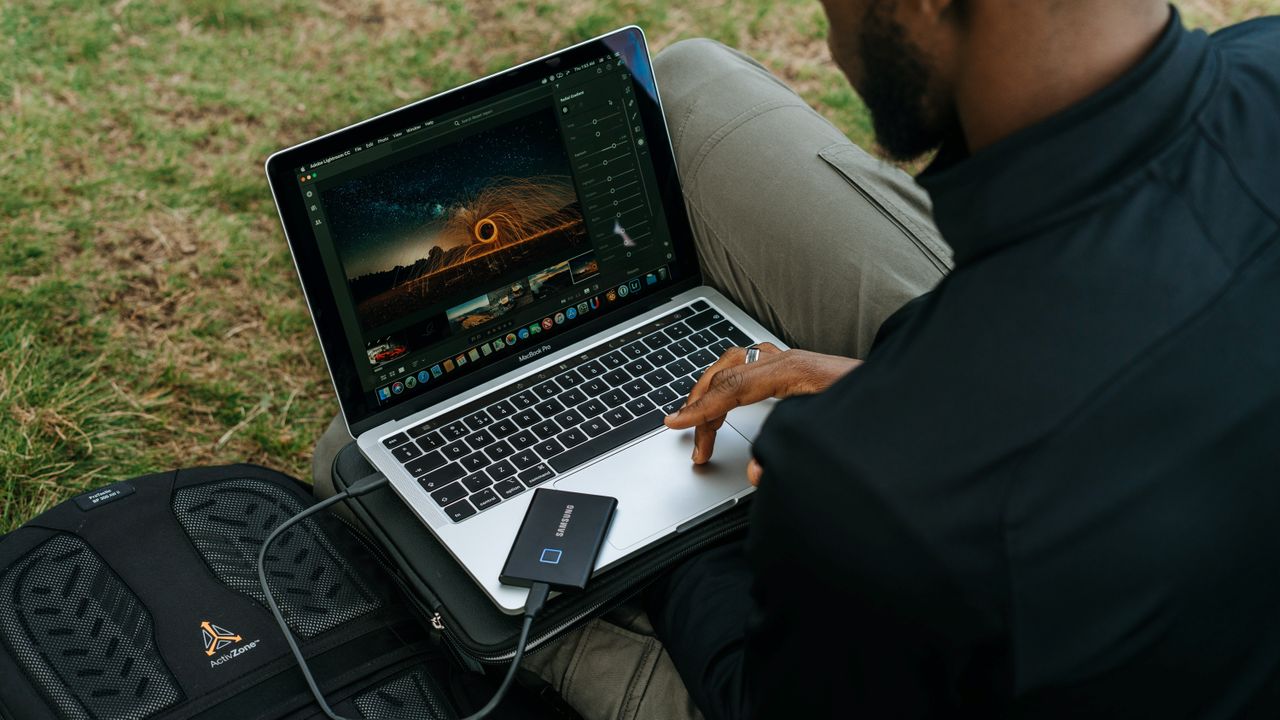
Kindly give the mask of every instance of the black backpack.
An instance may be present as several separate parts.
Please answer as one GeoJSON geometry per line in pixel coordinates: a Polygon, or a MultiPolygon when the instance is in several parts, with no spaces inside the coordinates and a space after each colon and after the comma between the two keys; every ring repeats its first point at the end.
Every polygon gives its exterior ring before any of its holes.
{"type": "MultiPolygon", "coordinates": [[[[321,716],[264,601],[255,569],[258,550],[268,532],[313,502],[307,486],[282,474],[249,464],[173,471],[115,483],[66,501],[0,539],[0,718],[11,720],[73,719],[78,720],[279,719],[321,716]]],[[[493,691],[494,680],[456,670],[374,546],[334,514],[322,513],[280,536],[267,557],[268,583],[332,707],[349,717],[450,719],[481,706],[493,691]]],[[[530,691],[515,690],[493,717],[542,717],[530,691]]]]}

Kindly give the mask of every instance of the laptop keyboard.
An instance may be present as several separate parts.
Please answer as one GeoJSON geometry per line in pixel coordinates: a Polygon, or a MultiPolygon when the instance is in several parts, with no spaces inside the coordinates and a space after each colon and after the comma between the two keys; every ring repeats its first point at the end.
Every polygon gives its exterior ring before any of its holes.
{"type": "Polygon", "coordinates": [[[702,372],[729,347],[750,345],[752,339],[701,299],[629,333],[596,346],[571,359],[459,408],[384,439],[383,443],[454,522],[460,522],[662,426],[663,417],[681,407],[702,372]]]}

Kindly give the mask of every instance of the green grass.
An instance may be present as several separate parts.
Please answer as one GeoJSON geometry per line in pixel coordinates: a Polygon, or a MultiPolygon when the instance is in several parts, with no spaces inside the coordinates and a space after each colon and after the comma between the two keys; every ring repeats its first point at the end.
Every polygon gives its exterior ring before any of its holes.
{"type": "MultiPolygon", "coordinates": [[[[106,3],[21,0],[0,6],[0,262],[5,269],[0,287],[0,533],[79,490],[130,475],[190,464],[254,461],[306,477],[312,445],[337,408],[260,168],[269,152],[627,22],[642,24],[656,50],[684,37],[709,36],[742,48],[772,68],[856,142],[870,143],[866,111],[826,57],[824,19],[816,0],[677,2],[673,0],[379,0],[158,0],[106,3]]],[[[1197,0],[1184,7],[1189,23],[1216,26],[1280,9],[1280,0],[1197,0]]]]}

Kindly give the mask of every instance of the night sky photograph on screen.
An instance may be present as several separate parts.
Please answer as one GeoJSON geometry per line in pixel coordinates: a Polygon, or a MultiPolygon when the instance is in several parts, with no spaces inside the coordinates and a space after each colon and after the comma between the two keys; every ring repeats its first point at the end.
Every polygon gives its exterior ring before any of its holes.
{"type": "Polygon", "coordinates": [[[455,304],[495,289],[503,278],[520,270],[531,271],[589,248],[581,206],[570,178],[569,161],[560,140],[556,119],[549,107],[436,148],[400,163],[339,184],[322,192],[330,229],[363,327],[369,331],[429,307],[455,304]]]}

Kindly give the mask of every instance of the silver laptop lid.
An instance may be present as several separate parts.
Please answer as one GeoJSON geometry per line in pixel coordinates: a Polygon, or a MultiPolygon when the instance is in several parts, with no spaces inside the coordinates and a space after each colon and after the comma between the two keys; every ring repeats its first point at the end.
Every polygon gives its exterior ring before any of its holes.
{"type": "Polygon", "coordinates": [[[661,299],[699,282],[692,238],[646,44],[639,28],[628,27],[274,154],[265,164],[269,180],[347,424],[353,434],[435,404],[632,316],[661,299]]]}

